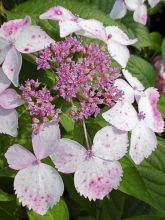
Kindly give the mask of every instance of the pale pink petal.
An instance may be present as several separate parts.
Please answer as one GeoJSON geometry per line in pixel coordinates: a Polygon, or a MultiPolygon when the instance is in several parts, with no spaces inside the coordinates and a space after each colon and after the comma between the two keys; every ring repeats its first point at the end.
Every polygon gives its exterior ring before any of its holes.
{"type": "Polygon", "coordinates": [[[2,67],[3,70],[6,75],[11,82],[16,86],[18,86],[18,79],[22,64],[22,57],[20,53],[13,47],[12,47],[7,54],[3,64],[2,67]]]}
{"type": "Polygon", "coordinates": [[[23,29],[27,27],[31,24],[31,18],[28,16],[27,16],[23,19],[19,19],[11,20],[7,22],[3,23],[0,29],[0,36],[2,36],[8,40],[15,40],[23,29]]]}
{"type": "Polygon", "coordinates": [[[147,9],[146,5],[143,5],[141,6],[134,12],[133,17],[135,21],[144,25],[146,25],[147,21],[147,9]]]}
{"type": "Polygon", "coordinates": [[[129,38],[126,33],[123,32],[119,27],[115,26],[108,26],[104,29],[106,29],[106,34],[108,39],[112,40],[123,45],[131,45],[137,42],[137,39],[129,39],[129,38]]]}
{"type": "Polygon", "coordinates": [[[28,150],[20,145],[19,144],[15,144],[11,146],[10,146],[6,153],[5,154],[5,158],[6,158],[10,168],[17,170],[23,169],[36,163],[37,163],[35,156],[28,150]]]}
{"type": "Polygon", "coordinates": [[[132,159],[136,164],[140,164],[144,159],[151,155],[152,151],[154,151],[157,145],[157,139],[155,133],[149,128],[148,128],[143,120],[142,120],[140,121],[139,121],[135,129],[132,130],[131,140],[130,147],[130,151],[129,153],[132,159]]]}
{"type": "Polygon", "coordinates": [[[122,45],[110,39],[109,39],[107,44],[108,50],[113,59],[116,61],[124,68],[126,67],[128,60],[130,56],[130,54],[128,48],[124,45],[122,45]]]}
{"type": "Polygon", "coordinates": [[[6,40],[7,39],[5,39],[1,37],[0,38],[0,64],[2,64],[5,59],[6,55],[9,50],[11,46],[10,45],[6,40]]]}
{"type": "Polygon", "coordinates": [[[129,10],[134,11],[138,8],[143,4],[145,0],[124,0],[126,5],[129,10]]]}
{"type": "Polygon", "coordinates": [[[126,6],[123,0],[116,0],[114,5],[110,13],[110,17],[114,19],[119,19],[123,18],[126,14],[127,10],[126,6]]]}
{"type": "Polygon", "coordinates": [[[135,127],[138,120],[137,113],[135,109],[129,102],[125,101],[120,101],[116,103],[114,107],[113,107],[109,110],[108,111],[103,113],[102,115],[105,120],[117,128],[123,131],[130,131],[135,127]]]}
{"type": "Polygon", "coordinates": [[[1,93],[0,96],[0,106],[6,109],[12,109],[17,107],[23,104],[24,102],[22,98],[21,100],[21,96],[13,89],[7,89],[1,93]]]}
{"type": "Polygon", "coordinates": [[[161,0],[148,0],[149,3],[151,7],[155,7],[160,1],[161,0]]]}
{"type": "Polygon", "coordinates": [[[69,10],[64,8],[65,7],[60,6],[56,6],[49,9],[49,10],[44,13],[40,15],[40,19],[49,19],[61,21],[72,20],[76,19],[76,15],[75,17],[69,10]]]}
{"type": "Polygon", "coordinates": [[[32,135],[32,140],[34,152],[37,158],[38,159],[40,160],[49,156],[54,153],[56,148],[59,143],[60,137],[60,132],[59,125],[53,122],[47,122],[40,126],[40,128],[38,132],[37,131],[37,135],[34,131],[32,135]]]}
{"type": "Polygon", "coordinates": [[[1,67],[0,69],[0,93],[1,93],[10,86],[11,82],[4,73],[1,67]]]}
{"type": "Polygon", "coordinates": [[[63,181],[62,180],[60,176],[56,170],[50,166],[46,164],[40,163],[41,164],[31,166],[27,168],[20,170],[17,174],[14,181],[14,187],[16,194],[23,206],[27,206],[30,209],[41,215],[44,215],[50,207],[52,207],[59,201],[61,196],[62,196],[64,189],[63,181]]]}
{"type": "Polygon", "coordinates": [[[129,103],[133,103],[134,101],[134,94],[135,96],[133,88],[124,80],[122,79],[116,79],[114,83],[114,87],[115,86],[120,90],[124,92],[123,98],[129,102],[129,103]]]}
{"type": "Polygon", "coordinates": [[[92,158],[88,160],[87,160],[80,164],[74,175],[74,180],[75,186],[78,192],[82,195],[87,198],[91,201],[92,200],[100,199],[101,200],[113,190],[111,189],[117,189],[118,187],[123,173],[122,168],[119,162],[110,162],[102,160],[98,158],[92,158]]]}
{"type": "Polygon", "coordinates": [[[63,138],[62,140],[61,138],[59,145],[57,146],[53,155],[51,155],[51,159],[52,159],[55,165],[58,170],[64,173],[71,173],[76,171],[78,165],[85,159],[86,154],[86,149],[81,145],[77,142],[69,139],[63,138]]]}
{"type": "Polygon", "coordinates": [[[145,115],[145,121],[147,126],[155,132],[163,132],[164,128],[164,122],[160,112],[158,111],[157,106],[157,102],[158,104],[160,94],[159,93],[156,88],[148,88],[143,94],[140,99],[138,105],[139,112],[143,112],[145,115]]]}
{"type": "Polygon", "coordinates": [[[17,136],[18,121],[18,117],[17,113],[14,109],[10,110],[6,109],[0,107],[0,133],[8,134],[15,137],[16,136],[17,136]]]}
{"type": "Polygon", "coordinates": [[[121,159],[126,153],[127,151],[128,143],[128,139],[127,132],[124,132],[119,130],[114,127],[110,126],[106,126],[97,132],[94,138],[93,143],[92,150],[95,156],[103,159],[112,161],[121,159]]]}
{"type": "Polygon", "coordinates": [[[124,69],[122,71],[125,78],[134,89],[134,90],[143,91],[145,89],[143,85],[136,77],[132,76],[132,75],[128,70],[124,69]]]}
{"type": "Polygon", "coordinates": [[[60,37],[62,37],[62,38],[67,36],[71,34],[80,30],[81,30],[81,28],[77,23],[77,22],[71,20],[68,20],[64,21],[59,21],[60,33],[60,37]]]}
{"type": "Polygon", "coordinates": [[[54,43],[54,40],[48,36],[46,32],[42,30],[39,26],[29,26],[21,32],[15,43],[15,46],[18,51],[22,53],[31,53],[42,50],[42,49],[46,48],[52,43],[54,43]]]}
{"type": "Polygon", "coordinates": [[[96,39],[99,39],[105,42],[107,42],[107,36],[106,38],[105,28],[102,22],[99,21],[95,19],[83,19],[79,18],[77,21],[77,22],[84,31],[89,33],[93,35],[96,39]]]}

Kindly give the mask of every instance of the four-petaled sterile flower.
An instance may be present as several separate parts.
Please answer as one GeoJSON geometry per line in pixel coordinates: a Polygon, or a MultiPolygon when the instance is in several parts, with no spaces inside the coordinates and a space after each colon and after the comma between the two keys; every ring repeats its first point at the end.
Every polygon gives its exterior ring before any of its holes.
{"type": "Polygon", "coordinates": [[[40,16],[41,19],[48,19],[57,20],[59,21],[60,31],[60,35],[61,37],[65,37],[70,34],[74,32],[78,35],[86,36],[87,37],[99,39],[103,41],[107,45],[109,53],[110,53],[114,60],[116,60],[121,66],[125,68],[127,64],[128,60],[130,56],[129,51],[127,47],[127,45],[131,45],[137,42],[137,39],[129,39],[128,37],[119,27],[115,26],[110,26],[104,27],[103,23],[95,19],[84,19],[77,17],[74,15],[68,10],[60,6],[56,6],[51,8],[46,12],[41,15],[40,16]]]}
{"type": "MultiPolygon", "coordinates": [[[[18,120],[18,116],[16,111],[15,108],[23,104],[24,102],[14,89],[6,88],[7,86],[8,88],[8,80],[5,82],[7,82],[6,85],[3,77],[3,81],[0,82],[0,133],[8,134],[15,137],[16,135],[17,137],[18,120]]],[[[5,75],[4,74],[1,68],[0,69],[0,75],[3,75],[5,75]]],[[[1,76],[0,77],[1,80],[1,76]]]]}
{"type": "Polygon", "coordinates": [[[12,145],[7,151],[5,155],[8,163],[11,168],[19,171],[15,177],[14,182],[14,188],[19,199],[23,206],[27,206],[28,208],[33,210],[39,214],[44,215],[47,211],[49,207],[53,207],[53,205],[57,203],[62,195],[64,190],[63,182],[60,176],[56,170],[50,166],[41,162],[41,160],[53,154],[59,142],[60,136],[60,131],[58,125],[50,122],[42,125],[39,130],[38,134],[33,133],[32,138],[33,148],[35,157],[31,152],[24,148],[20,145],[16,144],[12,145]]]}
{"type": "Polygon", "coordinates": [[[49,37],[39,26],[35,26],[31,25],[31,19],[28,15],[23,19],[17,19],[9,21],[3,24],[0,29],[0,64],[2,64],[2,68],[4,72],[10,81],[16,86],[18,86],[18,78],[22,63],[22,57],[20,53],[26,53],[26,54],[35,52],[43,49],[50,45],[50,44],[54,42],[54,40],[49,37]]]}
{"type": "Polygon", "coordinates": [[[132,131],[130,143],[130,155],[132,159],[136,164],[140,164],[144,159],[148,157],[157,146],[157,140],[156,136],[154,132],[158,132],[159,133],[163,132],[164,128],[164,122],[162,117],[160,113],[157,108],[157,103],[159,99],[159,94],[156,88],[147,88],[141,95],[138,99],[138,109],[139,113],[137,113],[135,109],[131,103],[131,97],[129,102],[129,99],[124,99],[116,103],[116,105],[106,112],[102,114],[103,118],[117,128],[123,131],[132,131]]]}
{"type": "MultiPolygon", "coordinates": [[[[146,24],[147,20],[147,8],[145,4],[144,5],[145,0],[116,0],[114,5],[110,13],[110,17],[114,19],[119,19],[125,16],[126,15],[127,9],[134,12],[133,15],[133,20],[144,25],[146,24]]],[[[159,0],[148,0],[149,3],[151,7],[153,7],[161,1],[159,0]]]]}
{"type": "Polygon", "coordinates": [[[113,189],[117,189],[119,185],[121,178],[123,174],[122,168],[118,160],[122,158],[126,154],[128,145],[128,140],[127,133],[110,126],[106,126],[97,132],[95,136],[93,141],[93,145],[91,150],[86,150],[83,146],[76,142],[72,140],[64,138],[61,139],[59,144],[54,153],[51,157],[56,166],[58,170],[64,173],[75,173],[74,178],[74,183],[76,188],[79,193],[90,200],[103,199],[113,189]]]}

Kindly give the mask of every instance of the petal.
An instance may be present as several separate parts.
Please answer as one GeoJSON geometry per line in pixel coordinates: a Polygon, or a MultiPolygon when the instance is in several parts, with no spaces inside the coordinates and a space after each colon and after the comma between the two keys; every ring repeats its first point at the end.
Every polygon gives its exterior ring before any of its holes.
{"type": "Polygon", "coordinates": [[[61,21],[72,20],[76,19],[76,15],[75,17],[69,10],[64,8],[65,7],[60,6],[57,6],[50,8],[48,11],[42,14],[41,14],[39,18],[42,19],[49,19],[61,21]]]}
{"type": "Polygon", "coordinates": [[[147,9],[146,5],[143,5],[141,6],[134,12],[133,17],[135,21],[144,25],[146,25],[147,21],[147,9]]]}
{"type": "Polygon", "coordinates": [[[81,28],[77,23],[77,22],[71,20],[67,20],[65,21],[61,21],[59,22],[60,32],[60,37],[63,37],[61,38],[68,36],[68,35],[78,31],[82,29],[81,28]]]}
{"type": "Polygon", "coordinates": [[[38,160],[40,160],[49,156],[54,153],[56,148],[59,143],[60,137],[60,132],[59,125],[53,122],[47,122],[40,126],[40,128],[37,134],[34,131],[32,135],[32,140],[34,152],[38,160]]]}
{"type": "Polygon", "coordinates": [[[132,11],[134,11],[138,8],[143,4],[145,0],[125,0],[125,3],[128,9],[132,11]]]}
{"type": "Polygon", "coordinates": [[[4,73],[1,67],[0,69],[0,93],[1,93],[10,86],[11,82],[4,73]]]}
{"type": "Polygon", "coordinates": [[[148,88],[143,94],[140,99],[138,105],[139,112],[143,112],[145,115],[145,119],[144,119],[148,127],[154,131],[155,132],[163,132],[164,128],[164,122],[160,112],[159,112],[157,108],[157,104],[159,100],[160,95],[156,88],[148,88]]]}
{"type": "Polygon", "coordinates": [[[5,154],[5,158],[6,158],[10,168],[17,170],[23,169],[37,162],[35,157],[30,151],[18,144],[13,144],[15,145],[10,146],[6,153],[5,154]]]}
{"type": "Polygon", "coordinates": [[[119,101],[116,105],[106,112],[102,114],[103,118],[108,122],[117,128],[123,131],[130,131],[135,127],[138,120],[137,116],[137,112],[136,111],[132,105],[126,101],[119,101]]]}
{"type": "Polygon", "coordinates": [[[157,139],[155,133],[149,128],[145,125],[144,121],[139,121],[135,129],[133,129],[131,137],[130,150],[130,152],[129,153],[132,159],[136,164],[140,164],[144,159],[151,155],[152,151],[155,150],[155,149],[157,145],[157,139]]]}
{"type": "Polygon", "coordinates": [[[29,26],[21,32],[21,33],[17,39],[15,43],[15,46],[18,51],[22,53],[31,53],[42,50],[46,48],[52,43],[54,43],[54,40],[48,36],[46,32],[42,30],[39,26],[29,26]]]}
{"type": "Polygon", "coordinates": [[[119,162],[110,162],[102,160],[98,158],[92,158],[89,160],[87,160],[80,164],[74,175],[74,180],[75,186],[78,192],[86,198],[88,198],[90,201],[98,199],[102,200],[106,195],[112,191],[112,189],[117,189],[118,187],[123,173],[122,168],[119,162]]]}
{"type": "Polygon", "coordinates": [[[117,43],[119,43],[123,45],[131,45],[137,42],[137,39],[129,39],[129,38],[126,33],[123,32],[119,27],[115,26],[108,26],[104,29],[106,29],[106,34],[108,38],[109,39],[115,41],[117,43]]]}
{"type": "Polygon", "coordinates": [[[0,107],[0,133],[8,134],[14,137],[17,136],[18,121],[18,117],[17,113],[14,109],[10,110],[6,109],[0,107]]]}
{"type": "Polygon", "coordinates": [[[127,47],[116,42],[112,40],[108,40],[108,45],[107,43],[108,50],[113,59],[115,60],[124,68],[126,67],[128,60],[130,56],[130,55],[129,51],[127,47]]]}
{"type": "Polygon", "coordinates": [[[19,94],[13,89],[5,89],[7,90],[3,91],[4,92],[0,94],[0,106],[1,106],[6,109],[12,109],[17,107],[23,104],[24,102],[21,98],[19,94]]]}
{"type": "Polygon", "coordinates": [[[64,138],[60,140],[60,144],[57,146],[55,151],[53,155],[51,155],[51,159],[52,159],[55,165],[58,170],[64,173],[71,173],[76,171],[78,165],[85,159],[85,155],[86,149],[81,145],[77,142],[69,139],[64,138]]]}
{"type": "Polygon", "coordinates": [[[124,69],[122,71],[125,78],[134,89],[139,91],[143,91],[145,89],[143,85],[136,77],[132,76],[132,75],[128,70],[124,69]]]}
{"type": "Polygon", "coordinates": [[[17,174],[14,181],[14,187],[16,194],[23,206],[27,206],[30,209],[41,215],[44,215],[50,207],[52,207],[59,201],[61,196],[62,196],[64,189],[63,181],[62,180],[60,176],[56,170],[50,166],[42,163],[20,170],[17,174]]]}
{"type": "Polygon", "coordinates": [[[79,18],[77,22],[78,22],[78,23],[82,29],[83,30],[86,32],[88,32],[93,35],[96,39],[99,39],[105,42],[107,41],[106,33],[105,32],[105,28],[102,22],[99,21],[95,19],[83,19],[79,18]]]}
{"type": "Polygon", "coordinates": [[[161,0],[148,0],[149,3],[151,7],[155,7],[160,1],[161,0]]]}
{"type": "Polygon", "coordinates": [[[134,101],[134,96],[135,94],[133,89],[125,80],[121,79],[116,79],[114,83],[114,87],[115,86],[120,90],[124,92],[123,98],[130,103],[133,103],[134,101]]]}
{"type": "Polygon", "coordinates": [[[106,160],[110,160],[112,161],[121,159],[126,153],[127,151],[128,143],[128,139],[127,132],[124,132],[117,129],[111,126],[106,126],[97,132],[94,138],[93,143],[92,151],[93,151],[95,156],[106,160]]]}
{"type": "Polygon", "coordinates": [[[4,72],[10,81],[16,86],[18,86],[18,79],[20,71],[22,64],[22,57],[20,53],[13,47],[12,47],[7,54],[4,62],[2,66],[2,68],[4,72]]]}
{"type": "Polygon", "coordinates": [[[123,18],[126,14],[127,10],[126,6],[123,0],[116,0],[114,5],[110,13],[110,17],[114,19],[119,19],[123,18]]]}
{"type": "Polygon", "coordinates": [[[27,27],[31,24],[31,18],[28,16],[27,16],[23,19],[19,19],[11,20],[7,22],[3,23],[3,24],[0,29],[0,36],[2,36],[6,39],[10,41],[11,40],[15,40],[23,29],[27,27]]]}

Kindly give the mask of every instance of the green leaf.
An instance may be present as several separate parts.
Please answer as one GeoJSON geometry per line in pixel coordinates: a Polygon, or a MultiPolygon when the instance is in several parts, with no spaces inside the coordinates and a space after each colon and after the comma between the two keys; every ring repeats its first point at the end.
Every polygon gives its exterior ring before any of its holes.
{"type": "Polygon", "coordinates": [[[74,128],[75,120],[74,122],[73,118],[70,117],[69,114],[65,113],[62,113],[60,116],[60,122],[64,128],[67,132],[72,132],[74,128]]]}
{"type": "Polygon", "coordinates": [[[154,32],[150,33],[151,44],[151,48],[157,52],[161,52],[161,44],[163,39],[162,35],[158,32],[154,32]]]}
{"type": "Polygon", "coordinates": [[[131,56],[128,63],[127,68],[130,72],[140,80],[146,88],[150,87],[155,86],[156,78],[156,74],[151,64],[142,58],[139,57],[135,55],[131,55],[131,56]]]}
{"type": "Polygon", "coordinates": [[[0,190],[0,201],[12,201],[14,198],[14,196],[6,193],[4,191],[0,190]]]}
{"type": "Polygon", "coordinates": [[[165,38],[164,38],[161,46],[162,50],[162,55],[164,67],[165,67],[165,38]]]}
{"type": "Polygon", "coordinates": [[[28,211],[28,215],[30,220],[69,220],[69,215],[66,203],[65,204],[64,200],[60,200],[60,202],[51,209],[51,207],[48,211],[47,214],[43,216],[39,215],[32,211],[28,211]]]}
{"type": "Polygon", "coordinates": [[[165,94],[161,94],[160,99],[158,104],[158,108],[164,118],[165,118],[165,94]]]}
{"type": "Polygon", "coordinates": [[[126,157],[121,161],[124,172],[124,174],[123,179],[119,188],[122,192],[126,193],[135,197],[149,204],[153,207],[163,212],[164,212],[165,208],[165,159],[164,161],[165,155],[165,140],[159,138],[159,142],[157,148],[148,159],[144,161],[141,165],[137,166],[128,158],[126,157]]]}
{"type": "Polygon", "coordinates": [[[164,217],[162,217],[151,215],[141,215],[143,216],[138,216],[130,218],[124,219],[127,220],[164,220],[164,217]]]}

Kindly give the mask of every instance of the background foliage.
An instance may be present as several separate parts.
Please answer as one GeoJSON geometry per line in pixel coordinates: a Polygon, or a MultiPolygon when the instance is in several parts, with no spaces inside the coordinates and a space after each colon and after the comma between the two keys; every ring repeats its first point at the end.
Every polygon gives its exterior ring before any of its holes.
{"type": "MultiPolygon", "coordinates": [[[[13,179],[15,172],[7,167],[7,164],[4,158],[4,153],[11,144],[18,143],[31,149],[31,124],[30,118],[25,106],[19,108],[19,134],[17,138],[13,138],[0,134],[0,220],[70,220],[119,220],[123,219],[128,220],[161,220],[165,219],[165,142],[164,135],[159,138],[159,144],[157,150],[146,160],[140,166],[136,166],[129,157],[124,157],[121,161],[124,172],[124,176],[118,191],[114,191],[106,198],[102,201],[90,202],[79,195],[74,188],[72,175],[62,175],[65,186],[65,191],[63,199],[44,216],[42,217],[31,211],[27,211],[26,208],[22,208],[15,196],[13,190],[13,179]]],[[[155,8],[148,11],[150,15],[147,27],[133,22],[132,16],[129,12],[126,17],[120,21],[114,21],[107,16],[114,3],[114,0],[32,0],[4,0],[0,10],[1,16],[1,24],[5,19],[23,18],[26,14],[32,17],[33,23],[42,26],[54,39],[59,39],[59,31],[57,23],[53,21],[44,20],[39,20],[39,15],[55,4],[59,4],[71,10],[76,14],[84,18],[95,18],[100,20],[106,25],[118,25],[132,38],[137,37],[139,42],[130,48],[132,55],[128,64],[128,68],[146,87],[155,86],[156,78],[156,74],[151,63],[153,56],[161,52],[165,63],[165,32],[163,28],[163,24],[165,17],[164,13],[165,8],[162,2],[155,8]]],[[[37,79],[47,86],[52,87],[54,80],[52,74],[48,72],[37,71],[34,63],[25,56],[22,70],[20,76],[20,84],[29,78],[37,79]]],[[[83,144],[84,141],[81,124],[72,120],[68,114],[68,106],[64,103],[59,103],[63,108],[64,112],[61,118],[61,126],[64,136],[70,137],[78,141],[83,144]]],[[[90,118],[87,122],[87,128],[92,139],[97,130],[105,126],[105,122],[99,115],[96,119],[90,118]]],[[[163,94],[158,107],[165,117],[165,96],[163,94]]],[[[51,163],[48,159],[46,162],[51,163]]],[[[89,42],[89,39],[84,40],[89,42]]]]}

